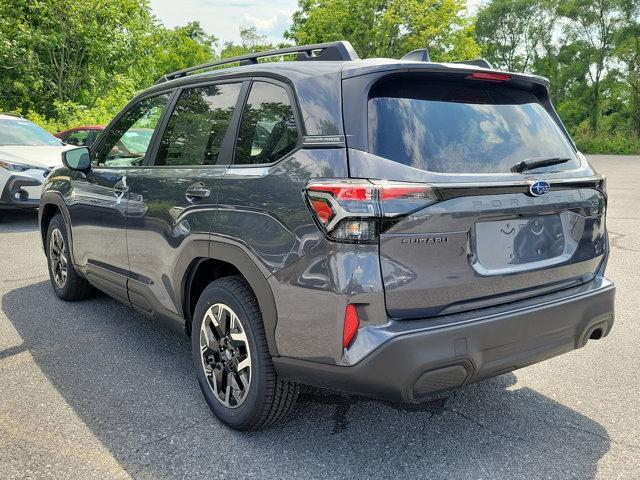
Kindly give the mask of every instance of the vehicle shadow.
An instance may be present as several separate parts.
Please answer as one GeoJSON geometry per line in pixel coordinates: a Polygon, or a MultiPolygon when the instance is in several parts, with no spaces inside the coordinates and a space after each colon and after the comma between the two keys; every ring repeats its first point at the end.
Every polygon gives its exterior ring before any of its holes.
{"type": "Polygon", "coordinates": [[[395,404],[304,388],[295,413],[284,423],[258,433],[238,433],[225,428],[211,414],[200,393],[192,369],[187,339],[146,319],[103,295],[78,303],[61,303],[53,294],[47,281],[9,291],[2,299],[3,310],[42,371],[97,438],[132,477],[175,478],[220,476],[228,478],[395,478],[399,477],[438,478],[594,478],[599,460],[611,447],[607,431],[598,423],[529,388],[516,388],[516,375],[508,374],[429,399],[420,405],[395,404]]]}
{"type": "Polygon", "coordinates": [[[17,210],[0,210],[0,233],[13,232],[26,232],[33,231],[38,229],[37,211],[33,211],[27,210],[23,211],[17,210]]]}

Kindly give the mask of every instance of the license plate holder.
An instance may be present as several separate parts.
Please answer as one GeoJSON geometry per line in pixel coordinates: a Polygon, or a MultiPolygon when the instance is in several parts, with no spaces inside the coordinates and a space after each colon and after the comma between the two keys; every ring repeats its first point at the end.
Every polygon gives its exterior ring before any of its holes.
{"type": "Polygon", "coordinates": [[[507,220],[476,222],[475,227],[475,255],[478,263],[486,270],[521,269],[535,268],[548,261],[562,257],[565,250],[565,233],[561,215],[557,214],[544,215],[512,218],[507,220]]]}

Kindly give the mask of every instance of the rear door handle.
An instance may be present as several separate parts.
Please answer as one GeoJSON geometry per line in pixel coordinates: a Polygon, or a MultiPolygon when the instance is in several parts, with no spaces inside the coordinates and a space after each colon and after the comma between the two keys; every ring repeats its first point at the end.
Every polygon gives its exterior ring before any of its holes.
{"type": "Polygon", "coordinates": [[[204,198],[209,198],[211,194],[211,190],[206,188],[204,182],[197,182],[188,187],[186,191],[185,196],[188,201],[192,203],[196,202],[204,198]]]}

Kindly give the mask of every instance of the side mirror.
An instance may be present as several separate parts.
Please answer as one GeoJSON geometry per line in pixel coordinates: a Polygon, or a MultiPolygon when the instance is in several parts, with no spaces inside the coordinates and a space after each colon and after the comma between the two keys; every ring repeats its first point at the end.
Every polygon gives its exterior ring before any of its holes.
{"type": "Polygon", "coordinates": [[[80,147],[62,152],[62,160],[64,165],[71,170],[81,171],[85,172],[89,170],[91,166],[91,162],[89,149],[86,147],[80,147]]]}

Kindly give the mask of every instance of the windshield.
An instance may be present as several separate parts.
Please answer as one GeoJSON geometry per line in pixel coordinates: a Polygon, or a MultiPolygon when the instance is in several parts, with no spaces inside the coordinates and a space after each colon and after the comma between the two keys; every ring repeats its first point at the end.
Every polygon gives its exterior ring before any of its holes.
{"type": "Polygon", "coordinates": [[[368,107],[369,148],[371,153],[417,168],[434,172],[451,173],[506,173],[517,163],[525,159],[544,157],[568,157],[570,161],[562,164],[537,168],[536,173],[573,169],[579,166],[575,151],[567,138],[537,97],[531,92],[473,80],[461,81],[427,81],[414,79],[387,81],[374,87],[371,92],[368,107]]]}
{"type": "Polygon", "coordinates": [[[59,146],[63,143],[58,139],[30,121],[22,119],[0,119],[0,146],[16,145],[27,146],[59,146]]]}

